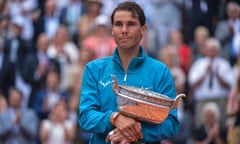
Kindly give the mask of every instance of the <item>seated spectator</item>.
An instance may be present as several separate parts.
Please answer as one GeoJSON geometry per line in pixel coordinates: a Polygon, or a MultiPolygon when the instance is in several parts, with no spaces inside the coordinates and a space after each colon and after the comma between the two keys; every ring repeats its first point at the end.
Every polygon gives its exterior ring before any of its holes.
{"type": "Polygon", "coordinates": [[[15,88],[11,88],[10,90],[9,101],[9,106],[6,112],[1,114],[0,115],[0,139],[2,140],[3,144],[35,144],[37,136],[38,130],[38,119],[36,115],[33,110],[27,108],[23,108],[22,105],[23,99],[23,95],[21,91],[15,88]]]}
{"type": "Polygon", "coordinates": [[[203,106],[202,113],[199,114],[202,115],[202,121],[200,127],[196,128],[194,131],[193,135],[194,143],[197,144],[222,144],[226,143],[226,129],[221,127],[220,126],[220,114],[221,116],[220,110],[217,104],[213,102],[208,102],[210,103],[207,103],[203,106]]]}
{"type": "Polygon", "coordinates": [[[72,144],[73,140],[75,136],[75,131],[76,123],[70,120],[68,120],[68,111],[67,106],[65,101],[59,101],[53,108],[48,119],[43,120],[40,127],[40,139],[42,143],[43,144],[72,144]]]}

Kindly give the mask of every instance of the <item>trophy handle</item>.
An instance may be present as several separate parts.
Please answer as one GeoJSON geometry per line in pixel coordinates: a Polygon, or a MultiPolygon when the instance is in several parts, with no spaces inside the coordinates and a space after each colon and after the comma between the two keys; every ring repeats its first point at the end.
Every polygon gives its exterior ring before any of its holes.
{"type": "Polygon", "coordinates": [[[119,88],[118,81],[115,75],[111,75],[111,76],[113,79],[113,83],[112,88],[113,92],[118,93],[119,92],[119,88]]]}
{"type": "Polygon", "coordinates": [[[183,93],[179,93],[181,94],[178,94],[172,106],[172,108],[178,108],[179,101],[181,101],[183,97],[185,97],[187,96],[183,93]]]}

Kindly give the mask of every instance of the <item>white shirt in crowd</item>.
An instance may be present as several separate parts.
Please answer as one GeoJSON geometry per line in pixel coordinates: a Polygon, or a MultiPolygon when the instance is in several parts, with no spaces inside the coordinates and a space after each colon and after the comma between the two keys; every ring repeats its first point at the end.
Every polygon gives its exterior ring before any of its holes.
{"type": "MultiPolygon", "coordinates": [[[[190,69],[189,74],[189,84],[191,85],[196,82],[200,79],[205,75],[206,75],[202,83],[202,84],[195,88],[194,92],[193,90],[194,99],[198,101],[200,100],[204,100],[216,98],[222,98],[227,97],[230,89],[223,88],[220,84],[220,82],[218,81],[216,76],[213,77],[213,85],[211,89],[209,88],[210,74],[206,74],[207,69],[210,62],[210,59],[206,57],[205,58],[201,58],[199,59],[195,62],[194,63],[190,69]]],[[[230,85],[233,86],[234,82],[234,78],[232,74],[232,70],[231,66],[228,61],[222,58],[218,57],[214,59],[212,63],[212,69],[214,72],[218,72],[221,78],[230,85]]]]}

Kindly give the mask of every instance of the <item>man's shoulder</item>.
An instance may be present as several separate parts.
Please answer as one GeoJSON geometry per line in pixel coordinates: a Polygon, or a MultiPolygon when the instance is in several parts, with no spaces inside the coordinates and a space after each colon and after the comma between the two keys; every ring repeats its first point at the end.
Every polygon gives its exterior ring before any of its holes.
{"type": "Polygon", "coordinates": [[[113,59],[113,57],[112,56],[108,56],[106,57],[98,58],[90,61],[88,64],[91,65],[91,64],[95,64],[108,63],[112,61],[113,59]]]}
{"type": "Polygon", "coordinates": [[[91,67],[98,68],[107,66],[113,61],[113,57],[111,56],[107,56],[109,57],[104,57],[96,59],[89,61],[86,65],[87,67],[91,67]]]}
{"type": "Polygon", "coordinates": [[[163,68],[167,68],[166,64],[165,64],[161,61],[155,58],[151,57],[148,56],[147,61],[147,65],[151,67],[155,67],[160,68],[158,67],[163,68]]]}

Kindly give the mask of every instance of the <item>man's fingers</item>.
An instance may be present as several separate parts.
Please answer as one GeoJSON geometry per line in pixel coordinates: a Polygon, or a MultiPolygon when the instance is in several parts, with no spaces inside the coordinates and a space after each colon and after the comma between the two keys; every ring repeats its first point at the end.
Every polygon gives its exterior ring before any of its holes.
{"type": "Polygon", "coordinates": [[[123,129],[120,130],[124,136],[125,137],[130,141],[133,141],[131,142],[136,141],[137,141],[139,137],[137,132],[134,127],[135,126],[131,127],[130,127],[123,129]]]}
{"type": "Polygon", "coordinates": [[[125,129],[127,130],[123,130],[121,131],[124,136],[125,137],[130,141],[135,141],[136,137],[135,139],[134,132],[129,129],[125,129]]]}
{"type": "Polygon", "coordinates": [[[143,137],[141,127],[141,123],[137,123],[134,128],[136,133],[137,133],[137,139],[142,139],[143,137]]]}

